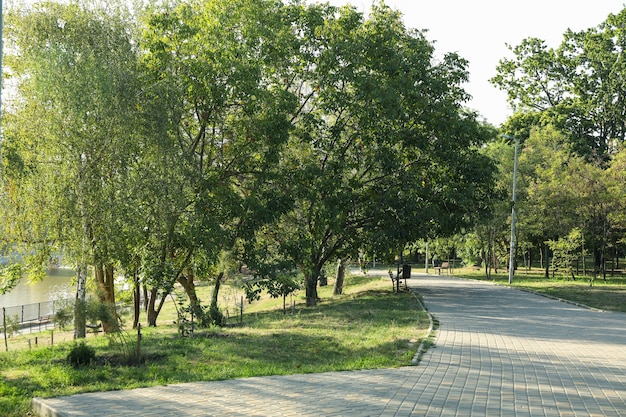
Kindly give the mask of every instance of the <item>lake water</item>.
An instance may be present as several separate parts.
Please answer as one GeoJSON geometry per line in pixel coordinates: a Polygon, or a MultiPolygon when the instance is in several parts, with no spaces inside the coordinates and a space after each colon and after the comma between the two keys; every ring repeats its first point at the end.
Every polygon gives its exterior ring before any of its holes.
{"type": "Polygon", "coordinates": [[[72,281],[75,276],[74,270],[63,268],[59,268],[54,270],[50,270],[47,276],[44,280],[34,283],[30,283],[25,278],[10,292],[0,296],[0,307],[9,307],[21,305],[51,301],[62,298],[73,298],[75,294],[75,289],[72,281]]]}

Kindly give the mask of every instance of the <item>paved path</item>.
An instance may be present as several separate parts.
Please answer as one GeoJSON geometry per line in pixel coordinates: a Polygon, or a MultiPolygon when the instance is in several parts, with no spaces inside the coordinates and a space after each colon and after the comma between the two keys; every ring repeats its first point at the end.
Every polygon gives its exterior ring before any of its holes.
{"type": "Polygon", "coordinates": [[[490,284],[444,277],[422,277],[410,279],[409,284],[422,294],[429,309],[440,322],[435,348],[429,350],[419,365],[395,369],[240,379],[220,382],[193,383],[114,392],[83,394],[60,398],[34,401],[35,409],[45,416],[417,416],[626,416],[626,314],[591,311],[535,295],[490,284]]]}

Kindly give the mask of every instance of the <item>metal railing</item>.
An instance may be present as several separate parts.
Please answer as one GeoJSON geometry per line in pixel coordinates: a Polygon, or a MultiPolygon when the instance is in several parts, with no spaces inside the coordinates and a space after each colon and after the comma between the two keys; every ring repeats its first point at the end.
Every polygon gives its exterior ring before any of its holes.
{"type": "Polygon", "coordinates": [[[56,309],[59,304],[59,301],[47,301],[45,302],[35,303],[9,307],[2,307],[0,314],[0,334],[6,331],[5,327],[7,322],[18,325],[20,332],[26,331],[29,333],[44,330],[54,326],[53,320],[56,309]]]}

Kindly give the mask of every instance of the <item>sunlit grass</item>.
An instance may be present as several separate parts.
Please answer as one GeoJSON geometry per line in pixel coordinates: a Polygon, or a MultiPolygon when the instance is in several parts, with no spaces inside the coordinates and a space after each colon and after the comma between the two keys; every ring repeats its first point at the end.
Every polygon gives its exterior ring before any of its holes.
{"type": "MultiPolygon", "coordinates": [[[[573,280],[558,276],[545,278],[543,270],[533,269],[529,271],[523,270],[516,271],[512,281],[512,286],[521,288],[576,303],[603,310],[626,312],[626,277],[618,275],[612,277],[608,275],[606,280],[599,278],[594,279],[590,276],[578,276],[573,280]]],[[[454,271],[455,276],[481,280],[486,280],[484,271],[473,268],[462,268],[454,271]]],[[[508,285],[508,274],[505,270],[497,274],[492,274],[491,281],[504,285],[508,285]]]]}
{"type": "MultiPolygon", "coordinates": [[[[409,365],[419,342],[425,335],[429,320],[409,292],[393,294],[389,279],[365,276],[348,278],[344,295],[332,297],[332,285],[321,289],[319,306],[305,308],[304,295],[298,294],[290,300],[293,308],[284,314],[282,300],[266,298],[244,307],[243,325],[233,318],[229,327],[197,330],[194,337],[180,338],[173,323],[175,311],[173,307],[161,317],[157,328],[143,328],[141,344],[143,363],[137,366],[120,361],[122,347],[103,335],[88,337],[88,344],[96,348],[98,363],[76,369],[67,363],[66,359],[73,342],[0,353],[0,416],[27,415],[31,398],[67,395],[82,392],[121,389],[182,382],[218,380],[240,377],[364,369],[409,365]]],[[[136,331],[128,331],[127,342],[133,347],[136,342],[136,331]]],[[[200,297],[207,301],[210,287],[199,287],[200,297]]]]}

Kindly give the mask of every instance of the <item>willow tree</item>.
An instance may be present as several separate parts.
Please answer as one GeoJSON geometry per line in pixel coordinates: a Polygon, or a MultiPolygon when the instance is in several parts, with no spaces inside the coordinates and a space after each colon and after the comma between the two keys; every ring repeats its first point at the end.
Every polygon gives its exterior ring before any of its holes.
{"type": "MultiPolygon", "coordinates": [[[[135,26],[118,3],[83,2],[68,4],[44,3],[8,11],[6,21],[7,57],[5,62],[15,90],[13,100],[6,108],[3,150],[5,205],[8,209],[13,240],[27,245],[29,250],[39,254],[43,264],[53,251],[63,249],[67,257],[75,262],[77,270],[76,337],[85,337],[84,305],[87,268],[93,267],[101,299],[110,309],[114,318],[115,295],[113,285],[114,267],[118,249],[124,247],[124,228],[119,222],[130,203],[124,196],[123,190],[135,159],[137,142],[134,136],[138,93],[137,56],[131,30],[135,26]]],[[[104,320],[104,328],[108,331],[116,328],[116,319],[104,320]]]]}

